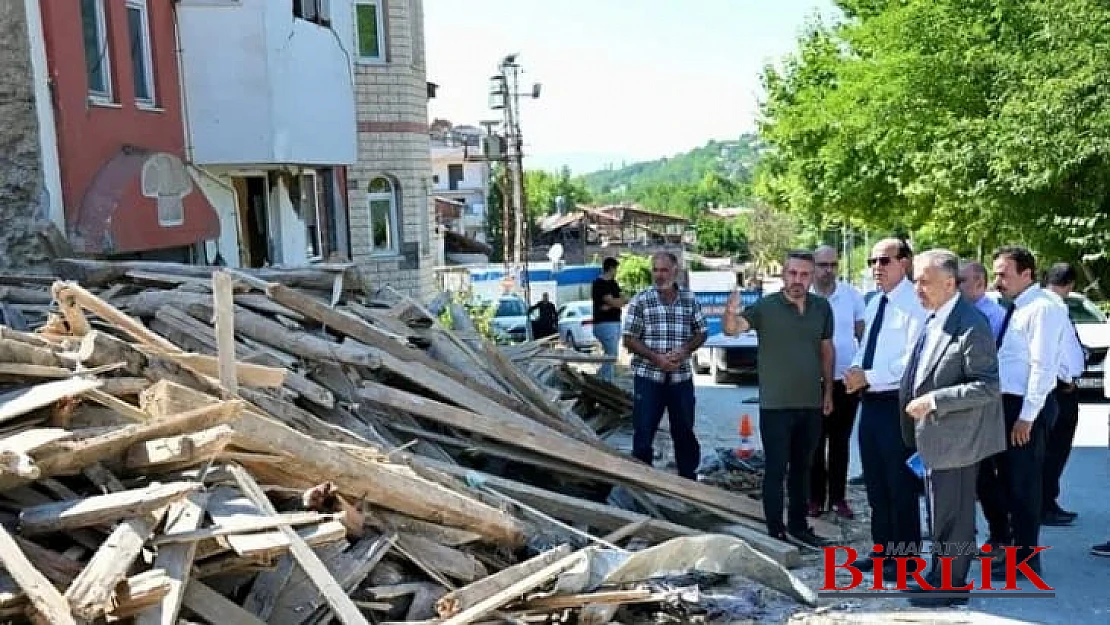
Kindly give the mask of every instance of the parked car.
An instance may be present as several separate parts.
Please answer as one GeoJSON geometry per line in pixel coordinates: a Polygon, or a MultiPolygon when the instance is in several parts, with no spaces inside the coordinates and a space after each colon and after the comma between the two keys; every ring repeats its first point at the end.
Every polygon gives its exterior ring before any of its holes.
{"type": "Polygon", "coordinates": [[[1105,314],[1092,302],[1087,297],[1073,292],[1066,299],[1070,318],[1075,325],[1085,356],[1085,372],[1075,383],[1082,390],[1101,389],[1103,384],[1105,361],[1110,343],[1110,325],[1105,314]]]}
{"type": "Polygon", "coordinates": [[[523,298],[516,295],[503,295],[493,302],[496,307],[491,323],[491,328],[498,341],[513,343],[518,343],[530,340],[532,335],[528,313],[528,307],[523,298]]]}
{"type": "Polygon", "coordinates": [[[571,302],[559,307],[558,314],[559,336],[568,347],[578,350],[588,349],[598,343],[593,333],[592,300],[580,300],[571,302]]]}

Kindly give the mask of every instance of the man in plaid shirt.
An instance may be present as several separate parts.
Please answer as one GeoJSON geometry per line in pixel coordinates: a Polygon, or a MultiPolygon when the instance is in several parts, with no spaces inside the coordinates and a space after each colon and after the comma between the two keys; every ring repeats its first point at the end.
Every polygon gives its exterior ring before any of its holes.
{"type": "Polygon", "coordinates": [[[706,320],[692,293],[679,287],[675,281],[677,260],[673,254],[661,252],[652,257],[653,286],[637,294],[629,303],[623,331],[624,346],[632,355],[631,365],[634,378],[634,396],[633,419],[634,425],[633,456],[650,465],[653,461],[653,442],[664,412],[668,413],[678,472],[683,477],[694,479],[700,460],[700,447],[694,432],[695,398],[690,356],[706,340],[707,328],[706,320]]]}

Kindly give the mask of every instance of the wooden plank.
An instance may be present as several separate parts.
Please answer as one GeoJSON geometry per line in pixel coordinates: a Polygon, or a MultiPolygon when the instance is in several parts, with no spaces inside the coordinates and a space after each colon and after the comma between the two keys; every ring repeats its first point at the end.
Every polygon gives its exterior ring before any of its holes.
{"type": "Polygon", "coordinates": [[[99,390],[104,393],[117,397],[124,396],[136,396],[150,386],[151,382],[145,378],[139,377],[118,377],[116,378],[106,378],[101,380],[102,384],[99,390]]]}
{"type": "Polygon", "coordinates": [[[471,582],[489,575],[485,566],[473,556],[463,551],[442,545],[422,536],[401,533],[397,537],[397,544],[400,549],[418,559],[426,566],[444,576],[463,582],[471,582]]]}
{"type": "Polygon", "coordinates": [[[6,422],[44,407],[52,405],[60,400],[83,394],[100,386],[102,382],[92,379],[72,378],[38,384],[26,389],[11,391],[0,394],[0,423],[6,422]]]}
{"type": "Polygon", "coordinates": [[[29,599],[37,615],[45,622],[59,625],[76,624],[65,599],[54,587],[51,583],[26,557],[15,540],[4,527],[0,525],[0,562],[29,599]]]}
{"type": "Polygon", "coordinates": [[[658,601],[667,597],[665,593],[656,594],[646,589],[636,589],[562,595],[553,595],[534,598],[508,606],[509,611],[554,611],[584,607],[588,605],[617,605],[658,601]]]}
{"type": "MultiPolygon", "coordinates": [[[[542,509],[555,517],[571,523],[584,523],[604,531],[614,531],[631,524],[644,523],[635,535],[654,542],[662,542],[675,537],[701,535],[703,531],[601,503],[578,498],[529,485],[506,478],[480,473],[483,482],[535,507],[542,509]]],[[[758,532],[746,526],[733,526],[726,532],[747,540],[755,549],[787,568],[797,567],[802,563],[798,547],[775,539],[762,532],[758,532]]],[[[426,459],[412,459],[416,464],[465,480],[470,470],[459,466],[426,459]]]]}
{"type": "Polygon", "coordinates": [[[231,275],[223,271],[215,271],[212,277],[212,284],[215,315],[215,325],[218,348],[218,376],[222,385],[234,396],[238,390],[238,377],[236,371],[234,309],[234,280],[231,275]]]}
{"type": "MultiPolygon", "coordinates": [[[[332,573],[345,592],[352,594],[389,551],[393,545],[393,536],[365,536],[350,549],[343,554],[343,558],[332,573]]],[[[318,591],[313,590],[313,597],[307,606],[301,605],[297,613],[302,616],[307,610],[310,615],[306,618],[301,618],[299,622],[309,625],[331,622],[332,611],[318,591]]],[[[274,617],[274,622],[284,622],[279,615],[274,617]]]]}
{"type": "Polygon", "coordinates": [[[194,529],[190,531],[172,532],[168,531],[153,539],[150,544],[154,546],[186,542],[194,542],[224,536],[271,530],[284,525],[294,527],[302,525],[309,525],[339,520],[343,517],[342,513],[291,512],[272,516],[259,517],[253,520],[242,519],[229,526],[214,525],[201,529],[194,529]]]}
{"type": "MultiPolygon", "coordinates": [[[[347,625],[369,625],[365,618],[308,545],[289,526],[282,526],[281,530],[291,543],[290,548],[292,555],[324,596],[339,621],[347,625]]],[[[276,511],[260,487],[245,470],[237,466],[232,466],[231,470],[241,490],[258,506],[267,514],[276,515],[276,511]]]]}
{"type": "MultiPolygon", "coordinates": [[[[221,486],[211,492],[208,507],[208,514],[217,526],[230,529],[241,527],[249,528],[258,526],[260,522],[270,517],[245,495],[231,487],[221,486]]],[[[284,549],[289,547],[289,539],[275,526],[271,531],[260,531],[256,533],[249,529],[232,533],[226,535],[226,541],[235,552],[241,556],[256,554],[278,548],[284,549]]]]}
{"type": "Polygon", "coordinates": [[[500,590],[483,598],[468,608],[443,621],[441,625],[466,625],[475,621],[494,611],[517,597],[537,588],[553,579],[563,572],[579,564],[583,558],[583,553],[576,552],[555,561],[541,569],[522,578],[517,578],[500,590]]]}
{"type": "MultiPolygon", "coordinates": [[[[75,280],[89,287],[99,287],[118,281],[131,271],[138,271],[156,274],[181,276],[206,279],[220,267],[156,261],[114,261],[68,258],[60,258],[52,261],[55,274],[65,280],[75,280]]],[[[346,278],[350,271],[349,266],[339,265],[317,264],[311,267],[247,269],[241,271],[257,279],[287,284],[291,286],[331,291],[337,273],[346,278]]]]}
{"type": "MultiPolygon", "coordinates": [[[[232,359],[229,375],[235,382],[237,390],[239,384],[255,387],[266,388],[275,388],[280,387],[285,383],[287,371],[279,368],[249,363],[237,363],[232,359]]],[[[219,359],[201,354],[154,352],[181,365],[192,369],[202,374],[216,378],[220,375],[219,370],[219,359]]]]}
{"type": "Polygon", "coordinates": [[[485,598],[498,592],[509,586],[514,581],[528,576],[564,559],[572,553],[572,547],[564,544],[512,566],[457,590],[447,593],[436,604],[436,609],[440,617],[449,618],[473,607],[485,598]]]}
{"type": "Polygon", "coordinates": [[[517,520],[501,511],[476,501],[472,498],[419,478],[410,468],[382,461],[384,454],[378,451],[378,460],[369,459],[376,452],[369,446],[354,448],[313,438],[275,421],[247,413],[234,424],[237,434],[235,445],[247,450],[288,455],[290,460],[282,465],[252,466],[252,472],[281,477],[270,482],[299,487],[308,487],[329,481],[335,484],[344,496],[354,501],[365,499],[378,505],[410,516],[472,531],[497,544],[518,545],[523,542],[523,528],[517,520]]]}
{"type": "Polygon", "coordinates": [[[360,393],[364,399],[421,416],[443,424],[458,428],[596,471],[599,477],[606,477],[613,481],[621,481],[706,506],[712,509],[740,515],[755,528],[762,528],[762,505],[757,501],[655,469],[634,460],[603,452],[581,441],[564,436],[558,432],[530,420],[505,418],[497,413],[478,414],[384,385],[367,381],[360,393]]]}
{"type": "Polygon", "coordinates": [[[139,613],[156,606],[166,597],[171,590],[171,582],[164,570],[156,568],[136,574],[122,581],[115,589],[106,609],[106,615],[110,621],[116,621],[132,617],[139,613]]]}
{"type": "MultiPolygon", "coordinates": [[[[178,615],[189,579],[189,574],[192,568],[196,549],[196,542],[189,542],[170,544],[159,548],[154,563],[154,567],[163,569],[170,581],[170,590],[155,607],[142,613],[135,621],[135,625],[176,625],[178,615]]],[[[194,493],[184,500],[174,503],[168,510],[165,534],[173,535],[195,531],[203,521],[208,497],[206,493],[194,493]]]]}
{"type": "Polygon", "coordinates": [[[66,296],[71,296],[82,307],[98,316],[106,322],[115,326],[142,344],[168,351],[180,351],[175,345],[146,328],[138,321],[119,310],[88,291],[77,283],[71,282],[65,282],[61,286],[55,285],[54,290],[56,298],[60,292],[66,296]]]}
{"type": "Polygon", "coordinates": [[[234,430],[228,425],[222,425],[193,433],[146,441],[133,446],[128,450],[125,460],[125,466],[132,470],[156,468],[162,470],[173,467],[194,465],[208,460],[219,454],[234,437],[234,430]]]}
{"type": "Polygon", "coordinates": [[[143,423],[149,420],[149,416],[135,406],[112,395],[103,392],[98,389],[94,389],[87,392],[87,397],[99,404],[114,411],[128,420],[135,423],[143,423]]]}
{"type": "Polygon", "coordinates": [[[82,619],[91,620],[104,613],[118,582],[125,578],[128,570],[141,551],[143,546],[167,511],[163,508],[155,512],[121,522],[97,551],[78,577],[71,583],[65,594],[73,612],[82,619]]]}
{"type": "Polygon", "coordinates": [[[266,622],[256,617],[200,581],[193,579],[188,582],[183,599],[184,605],[210,623],[221,625],[266,625],[266,622]]]}
{"type": "Polygon", "coordinates": [[[20,515],[20,532],[28,535],[61,531],[110,523],[126,518],[142,516],[154,511],[203,488],[202,484],[190,482],[175,482],[166,484],[73,500],[63,501],[24,509],[20,515]]]}

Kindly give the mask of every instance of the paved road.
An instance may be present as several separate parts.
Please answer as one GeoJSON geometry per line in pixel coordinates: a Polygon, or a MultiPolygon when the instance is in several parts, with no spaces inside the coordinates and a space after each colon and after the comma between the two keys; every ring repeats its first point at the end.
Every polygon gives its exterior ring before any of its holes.
{"type": "MultiPolygon", "coordinates": [[[[825,613],[819,622],[950,622],[951,617],[960,622],[1058,623],[1076,625],[1110,623],[1110,559],[1089,555],[1089,546],[1110,540],[1110,454],[1108,450],[1108,415],[1110,403],[1084,403],[1081,407],[1079,427],[1072,456],[1066,471],[1061,505],[1080,514],[1077,523],[1071,528],[1043,528],[1042,543],[1053,548],[1044,559],[1044,579],[1057,590],[1056,599],[975,599],[969,609],[956,610],[944,615],[909,609],[897,615],[856,612],[843,614],[825,613]]],[[[737,426],[739,415],[746,411],[758,420],[758,405],[749,402],[758,396],[753,386],[715,385],[708,376],[699,376],[697,382],[698,433],[706,454],[716,447],[734,447],[738,441],[737,426]]],[[[670,456],[669,437],[664,433],[656,440],[659,450],[670,456]]],[[[858,458],[853,450],[852,476],[860,473],[858,458]]]]}

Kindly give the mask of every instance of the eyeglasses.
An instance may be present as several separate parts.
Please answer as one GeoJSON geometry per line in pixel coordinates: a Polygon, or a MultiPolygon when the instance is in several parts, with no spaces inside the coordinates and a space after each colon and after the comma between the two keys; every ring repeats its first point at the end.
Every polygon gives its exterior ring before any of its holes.
{"type": "Polygon", "coordinates": [[[877,264],[883,266],[887,266],[891,263],[893,259],[887,256],[868,258],[866,262],[869,267],[871,267],[877,264]]]}
{"type": "Polygon", "coordinates": [[[838,267],[838,262],[820,262],[815,264],[817,267],[822,268],[830,269],[838,267]]]}

